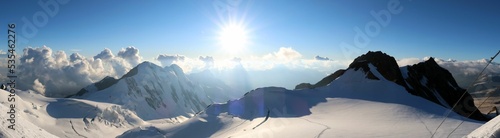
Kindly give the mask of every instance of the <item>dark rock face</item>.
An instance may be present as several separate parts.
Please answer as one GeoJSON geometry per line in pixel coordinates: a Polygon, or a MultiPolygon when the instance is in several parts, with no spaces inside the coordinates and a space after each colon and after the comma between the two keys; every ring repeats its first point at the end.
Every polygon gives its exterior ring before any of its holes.
{"type": "MultiPolygon", "coordinates": [[[[93,85],[97,88],[98,92],[99,90],[103,90],[115,84],[120,80],[124,78],[131,77],[137,74],[138,72],[138,66],[143,66],[148,65],[146,66],[151,66],[152,63],[146,61],[142,63],[141,63],[132,69],[119,79],[115,79],[114,77],[107,76],[98,82],[94,84],[90,84],[93,85]]],[[[64,98],[68,98],[76,96],[81,96],[89,92],[89,90],[85,89],[88,87],[83,87],[85,88],[80,89],[76,94],[67,96],[67,97],[64,98]]]]}
{"type": "MultiPolygon", "coordinates": [[[[375,52],[371,51],[358,57],[349,65],[348,69],[352,69],[357,70],[362,69],[366,74],[366,78],[375,80],[379,80],[382,78],[377,78],[370,70],[369,64],[375,66],[377,71],[386,79],[404,87],[411,94],[416,95],[443,106],[450,109],[456,102],[457,104],[453,110],[459,114],[472,119],[484,121],[489,120],[482,114],[481,114],[475,105],[472,96],[465,90],[458,86],[455,80],[449,71],[441,67],[431,58],[427,61],[410,66],[402,67],[400,68],[395,59],[388,55],[379,51],[375,52]],[[462,93],[464,95],[461,99],[462,93]]],[[[304,83],[297,85],[295,89],[315,88],[325,86],[343,74],[346,70],[340,70],[326,77],[316,84],[312,85],[308,83],[304,83]]]]}
{"type": "Polygon", "coordinates": [[[313,89],[314,87],[315,86],[309,83],[301,83],[297,85],[296,85],[294,89],[294,90],[305,89],[313,89]]]}
{"type": "Polygon", "coordinates": [[[102,90],[107,88],[111,86],[112,85],[116,84],[118,81],[119,80],[114,78],[114,77],[107,76],[100,81],[96,83],[95,84],[95,85],[97,89],[98,90],[102,90]]]}
{"type": "Polygon", "coordinates": [[[482,115],[474,104],[472,96],[463,89],[458,86],[455,80],[449,71],[441,67],[431,58],[427,61],[406,67],[407,72],[403,75],[395,59],[387,54],[378,51],[376,52],[370,52],[355,59],[353,63],[350,64],[349,68],[357,69],[362,68],[367,74],[367,78],[374,79],[378,79],[370,71],[368,65],[370,63],[376,67],[378,72],[386,79],[404,87],[405,87],[408,92],[414,95],[419,96],[448,108],[452,107],[457,103],[453,111],[466,117],[471,116],[468,118],[484,121],[489,120],[484,116],[482,115]],[[464,95],[461,99],[462,93],[464,95]]]}
{"type": "Polygon", "coordinates": [[[444,106],[450,108],[456,103],[456,107],[452,110],[464,116],[471,116],[468,118],[484,121],[489,120],[482,114],[481,114],[475,105],[472,97],[464,88],[459,87],[452,75],[449,71],[441,67],[435,62],[434,58],[430,58],[429,60],[410,66],[405,67],[408,69],[407,75],[408,77],[404,80],[408,83],[406,87],[408,91],[413,94],[427,99],[436,103],[444,106]],[[463,96],[459,102],[459,100],[462,95],[463,96]]]}
{"type": "Polygon", "coordinates": [[[373,52],[371,51],[366,54],[362,55],[358,57],[350,64],[348,69],[353,69],[357,70],[361,68],[362,68],[364,72],[367,72],[367,78],[377,80],[380,78],[376,78],[370,70],[368,66],[370,63],[376,67],[377,67],[377,71],[388,80],[396,83],[403,86],[405,84],[398,65],[394,57],[392,57],[386,54],[379,51],[373,52]]]}

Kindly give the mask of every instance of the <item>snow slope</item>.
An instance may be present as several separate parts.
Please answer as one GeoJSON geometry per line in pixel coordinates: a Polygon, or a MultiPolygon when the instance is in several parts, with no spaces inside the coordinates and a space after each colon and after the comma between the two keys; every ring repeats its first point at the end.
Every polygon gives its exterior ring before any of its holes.
{"type": "MultiPolygon", "coordinates": [[[[71,98],[48,98],[29,91],[18,91],[16,97],[16,131],[8,130],[6,121],[10,103],[0,100],[0,109],[3,128],[0,128],[0,137],[69,137],[73,138],[84,137],[90,138],[111,137],[129,138],[142,137],[294,137],[430,137],[449,111],[446,107],[409,93],[404,87],[384,78],[374,65],[367,64],[369,73],[361,69],[349,69],[326,86],[311,89],[291,90],[275,87],[260,88],[246,93],[242,98],[219,104],[215,101],[223,101],[226,95],[216,98],[217,91],[226,89],[222,83],[213,81],[192,81],[176,66],[162,68],[151,63],[144,62],[120,79],[108,78],[97,85],[90,85],[78,96],[71,98]],[[380,80],[367,79],[368,74],[380,80]]],[[[436,137],[446,137],[460,122],[465,121],[450,137],[484,137],[496,133],[498,118],[481,127],[485,123],[472,120],[451,112],[449,117],[437,131],[436,137]]],[[[9,93],[0,89],[0,99],[6,99],[9,93]]],[[[210,77],[210,74],[200,74],[200,78],[210,77]]]]}
{"type": "MultiPolygon", "coordinates": [[[[0,118],[2,126],[1,128],[0,126],[0,137],[3,138],[19,138],[23,137],[34,138],[51,138],[56,137],[56,136],[52,134],[32,123],[21,116],[17,116],[21,114],[14,114],[16,115],[15,120],[14,130],[8,128],[7,126],[12,124],[6,119],[10,119],[10,115],[5,113],[9,112],[10,108],[5,104],[7,103],[3,103],[1,104],[0,105],[0,112],[3,114],[0,114],[0,118]]],[[[1,90],[0,90],[2,94],[3,95],[8,92],[1,90]]],[[[18,110],[17,110],[16,112],[23,112],[18,110]]],[[[10,102],[9,105],[10,107],[10,102]]]]}
{"type": "MultiPolygon", "coordinates": [[[[366,79],[367,73],[361,70],[350,69],[327,86],[314,89],[293,90],[287,90],[283,88],[270,87],[257,89],[246,94],[243,98],[222,104],[214,104],[208,107],[205,111],[198,114],[194,117],[178,125],[155,125],[151,127],[127,131],[121,137],[135,136],[148,132],[156,132],[167,137],[430,137],[445,115],[449,110],[442,106],[422,98],[409,94],[404,87],[387,80],[370,64],[370,70],[379,80],[366,79]]],[[[465,122],[450,137],[463,137],[484,123],[466,118],[451,111],[450,116],[437,132],[436,137],[446,137],[461,121],[465,122]]]]}
{"type": "MultiPolygon", "coordinates": [[[[5,130],[7,127],[6,117],[7,108],[11,103],[2,101],[0,111],[5,112],[0,115],[3,124],[0,130],[7,137],[24,137],[28,138],[49,137],[90,137],[94,138],[105,137],[113,137],[123,133],[125,131],[141,125],[149,124],[136,116],[134,112],[120,107],[119,105],[71,98],[47,98],[30,91],[17,91],[15,104],[16,108],[16,132],[9,130],[5,130]]],[[[9,93],[0,89],[0,99],[7,99],[9,93]]]]}
{"type": "MultiPolygon", "coordinates": [[[[79,96],[74,96],[70,98],[48,98],[36,93],[29,91],[18,91],[16,97],[17,118],[19,119],[18,125],[21,126],[17,132],[7,130],[3,127],[0,134],[6,137],[17,137],[21,136],[32,137],[114,137],[123,133],[128,130],[138,127],[146,127],[153,124],[173,125],[184,121],[203,109],[208,105],[215,102],[221,102],[229,100],[230,94],[219,94],[225,92],[232,92],[227,90],[223,83],[217,82],[212,78],[205,78],[205,83],[191,81],[178,66],[174,65],[163,68],[148,62],[143,62],[120,79],[106,78],[99,82],[88,86],[82,90],[79,96]],[[36,135],[26,132],[34,132],[32,131],[49,132],[46,134],[36,135]],[[211,84],[206,82],[215,82],[211,84]]],[[[6,101],[9,92],[3,91],[0,94],[0,101],[6,101]]],[[[4,102],[2,104],[1,111],[7,110],[10,103],[4,102]]],[[[6,124],[6,120],[7,114],[2,114],[3,123],[6,124]]]]}
{"type": "Polygon", "coordinates": [[[493,119],[489,121],[485,124],[475,130],[468,135],[467,136],[467,137],[474,138],[496,137],[500,137],[500,116],[499,118],[498,116],[493,119]]]}

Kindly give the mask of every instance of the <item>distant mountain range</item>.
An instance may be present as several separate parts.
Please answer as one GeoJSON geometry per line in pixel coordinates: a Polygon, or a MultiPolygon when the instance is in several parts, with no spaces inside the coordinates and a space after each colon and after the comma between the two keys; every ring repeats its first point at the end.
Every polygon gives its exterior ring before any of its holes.
{"type": "Polygon", "coordinates": [[[242,98],[224,103],[211,105],[196,116],[177,126],[169,127],[162,125],[152,127],[131,129],[119,137],[131,137],[143,134],[172,137],[253,137],[264,136],[291,137],[372,137],[376,136],[387,137],[430,137],[434,130],[444,118],[448,118],[440,130],[436,133],[435,137],[446,137],[457,124],[463,121],[463,125],[450,136],[455,137],[463,137],[479,126],[475,120],[486,121],[490,119],[477,111],[471,96],[459,87],[451,75],[446,69],[442,68],[431,58],[427,61],[410,66],[399,67],[394,58],[381,52],[370,52],[353,60],[347,69],[337,71],[314,84],[301,83],[293,90],[276,87],[259,88],[246,93],[242,98]],[[449,110],[457,102],[454,112],[449,110]],[[459,100],[463,93],[463,99],[459,100]],[[191,133],[196,129],[197,133],[191,133]]]}
{"type": "MultiPolygon", "coordinates": [[[[315,84],[301,83],[293,90],[277,87],[265,87],[251,90],[245,70],[241,67],[225,73],[226,77],[207,70],[197,73],[186,75],[178,65],[162,67],[149,62],[142,62],[120,78],[106,77],[100,81],[87,86],[74,95],[63,98],[52,98],[28,91],[19,91],[17,97],[17,116],[25,121],[19,121],[20,131],[12,131],[0,127],[0,137],[55,137],[118,137],[122,138],[141,137],[303,137],[430,137],[437,129],[435,137],[463,137],[474,131],[472,135],[480,137],[492,135],[490,130],[499,128],[490,125],[476,131],[490,118],[477,111],[472,96],[459,86],[449,71],[439,66],[433,58],[411,66],[399,67],[394,58],[381,51],[367,53],[358,57],[345,69],[338,70],[322,79],[315,84]],[[223,81],[220,76],[233,79],[223,81]],[[456,131],[452,131],[458,124],[462,124],[456,131]],[[446,118],[440,128],[435,128],[446,118]],[[37,135],[34,131],[43,132],[37,135]]],[[[2,102],[0,107],[9,107],[8,102],[2,102]]],[[[0,119],[5,120],[10,117],[2,114],[0,119]]],[[[7,94],[1,94],[0,99],[7,99],[7,94]]],[[[0,93],[9,93],[1,89],[0,93]]]]}

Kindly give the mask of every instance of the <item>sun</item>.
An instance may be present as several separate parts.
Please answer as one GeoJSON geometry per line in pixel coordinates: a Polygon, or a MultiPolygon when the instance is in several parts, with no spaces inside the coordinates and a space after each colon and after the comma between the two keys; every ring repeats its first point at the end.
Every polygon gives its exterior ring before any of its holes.
{"type": "Polygon", "coordinates": [[[220,45],[226,52],[234,54],[242,51],[248,43],[247,31],[243,25],[234,24],[230,24],[225,26],[221,29],[221,30],[219,34],[219,41],[220,45]]]}

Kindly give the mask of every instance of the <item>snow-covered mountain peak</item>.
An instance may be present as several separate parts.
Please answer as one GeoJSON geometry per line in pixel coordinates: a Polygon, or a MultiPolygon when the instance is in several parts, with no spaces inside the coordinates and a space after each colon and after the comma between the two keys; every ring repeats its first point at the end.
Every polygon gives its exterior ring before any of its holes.
{"type": "MultiPolygon", "coordinates": [[[[324,78],[314,85],[310,84],[296,90],[274,87],[257,88],[233,100],[227,101],[236,89],[229,88],[222,80],[216,79],[222,74],[208,70],[197,73],[186,74],[176,65],[161,67],[149,62],[141,63],[120,78],[107,77],[83,89],[81,95],[76,95],[71,98],[47,98],[35,93],[21,91],[17,93],[16,102],[19,131],[1,130],[0,136],[17,137],[24,135],[31,137],[146,137],[353,137],[430,137],[436,131],[435,137],[462,137],[482,125],[481,114],[472,114],[471,119],[465,117],[469,108],[474,110],[475,106],[469,106],[470,99],[461,100],[454,112],[449,112],[450,106],[464,90],[457,86],[449,72],[438,66],[433,59],[417,64],[400,68],[393,62],[393,58],[381,52],[369,52],[355,61],[350,67],[344,70],[339,70],[324,78]],[[44,131],[51,132],[41,135],[37,134],[44,131]],[[458,123],[462,125],[453,132],[458,123]],[[402,84],[396,83],[402,80],[402,84]],[[446,118],[445,122],[439,123],[446,118]]],[[[469,136],[487,136],[498,130],[496,118],[485,128],[479,130],[469,136]]],[[[0,98],[7,99],[8,92],[0,90],[0,98]]],[[[9,110],[9,102],[2,102],[0,107],[6,107],[3,111],[9,110]]],[[[0,117],[6,123],[6,119],[10,117],[5,114],[0,117]]],[[[242,74],[238,71],[233,71],[235,75],[242,74]]]]}
{"type": "MultiPolygon", "coordinates": [[[[227,93],[231,91],[222,84],[213,85],[204,83],[193,82],[183,71],[180,67],[174,64],[163,68],[150,62],[142,62],[119,79],[107,77],[97,83],[92,84],[84,88],[74,97],[77,98],[122,105],[126,109],[133,111],[140,117],[145,120],[176,117],[180,116],[189,117],[202,110],[208,105],[215,101],[220,102],[229,100],[228,94],[224,95],[223,93],[227,93]]],[[[212,79],[213,82],[217,80],[212,79]]]]}
{"type": "Polygon", "coordinates": [[[399,67],[394,57],[388,55],[379,51],[373,52],[371,51],[356,58],[349,66],[346,70],[340,70],[326,77],[314,85],[305,83],[297,85],[296,89],[315,88],[325,86],[331,83],[336,79],[345,75],[345,72],[351,70],[357,71],[362,70],[365,74],[349,79],[360,79],[365,78],[375,80],[387,80],[397,84],[405,88],[407,92],[441,105],[447,108],[451,108],[456,102],[457,105],[454,111],[464,116],[470,116],[470,118],[480,120],[489,120],[479,112],[473,102],[472,96],[463,89],[459,87],[450,72],[438,65],[432,57],[425,61],[414,65],[403,67],[399,67]],[[459,100],[462,94],[464,94],[461,100],[459,100]]]}

